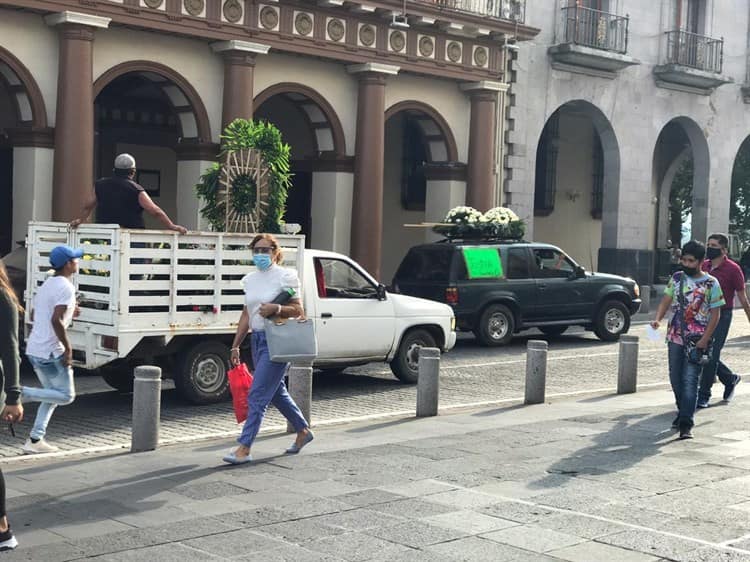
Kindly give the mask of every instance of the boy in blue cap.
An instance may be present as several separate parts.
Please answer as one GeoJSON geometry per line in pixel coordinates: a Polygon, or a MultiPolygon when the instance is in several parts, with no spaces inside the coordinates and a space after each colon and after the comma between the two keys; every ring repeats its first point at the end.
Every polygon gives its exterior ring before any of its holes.
{"type": "Polygon", "coordinates": [[[78,270],[78,259],[83,256],[83,250],[58,245],[50,252],[49,261],[55,271],[54,276],[49,277],[38,290],[33,302],[32,317],[33,326],[26,344],[26,353],[43,388],[22,387],[23,402],[40,401],[34,425],[22,449],[27,454],[52,452],[58,449],[45,441],[46,428],[56,407],[72,403],[75,397],[72,364],[72,348],[67,335],[67,329],[71,322],[76,308],[75,288],[70,279],[78,270]]]}

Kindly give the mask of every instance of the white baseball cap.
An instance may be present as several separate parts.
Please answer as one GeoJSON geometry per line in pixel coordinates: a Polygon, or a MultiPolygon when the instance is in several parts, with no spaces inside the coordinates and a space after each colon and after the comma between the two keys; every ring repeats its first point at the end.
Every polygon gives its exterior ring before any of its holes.
{"type": "Polygon", "coordinates": [[[125,153],[119,155],[115,158],[114,165],[114,169],[125,170],[130,170],[136,168],[136,163],[135,159],[132,155],[125,153]]]}

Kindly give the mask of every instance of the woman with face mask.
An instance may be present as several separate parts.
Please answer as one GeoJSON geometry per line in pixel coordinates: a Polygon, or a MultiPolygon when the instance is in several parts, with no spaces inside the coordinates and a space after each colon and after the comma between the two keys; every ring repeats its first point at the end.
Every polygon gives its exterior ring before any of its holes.
{"type": "Polygon", "coordinates": [[[238,440],[239,446],[222,458],[229,464],[244,464],[252,461],[250,450],[259,430],[268,405],[272,404],[283,414],[296,430],[296,439],[285,452],[296,455],[314,437],[302,413],[288,393],[284,381],[287,364],[270,361],[264,326],[264,318],[276,316],[283,318],[296,318],[304,314],[300,298],[294,297],[282,305],[273,302],[281,292],[298,295],[300,283],[296,271],[279,266],[283,257],[276,238],[269,234],[259,234],[250,243],[256,270],[242,279],[245,296],[245,303],[231,349],[231,361],[234,366],[240,363],[240,346],[246,335],[250,333],[253,362],[255,367],[253,384],[248,397],[248,416],[238,440]]]}

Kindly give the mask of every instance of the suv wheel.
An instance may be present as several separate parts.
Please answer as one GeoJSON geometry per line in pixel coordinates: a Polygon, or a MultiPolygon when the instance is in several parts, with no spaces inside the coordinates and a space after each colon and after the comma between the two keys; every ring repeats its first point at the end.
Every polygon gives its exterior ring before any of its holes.
{"type": "Polygon", "coordinates": [[[564,326],[540,326],[538,329],[545,335],[549,337],[554,337],[562,335],[566,331],[569,326],[562,325],[564,326]]]}
{"type": "Polygon", "coordinates": [[[630,312],[624,304],[618,301],[606,301],[599,309],[594,320],[594,331],[598,338],[604,341],[617,341],[621,335],[629,330],[630,324],[630,312]]]}
{"type": "Polygon", "coordinates": [[[391,369],[395,376],[402,382],[412,384],[417,383],[418,377],[418,366],[419,352],[422,347],[437,347],[435,339],[427,330],[421,329],[416,329],[405,334],[401,341],[397,352],[390,364],[391,369]]]}
{"type": "Polygon", "coordinates": [[[192,347],[186,353],[181,366],[174,374],[175,385],[181,396],[196,404],[206,404],[220,402],[226,400],[230,397],[228,382],[228,372],[231,368],[229,361],[229,348],[220,341],[204,341],[192,347]]]}
{"type": "Polygon", "coordinates": [[[511,341],[515,328],[515,319],[511,310],[506,306],[499,304],[495,304],[487,307],[481,316],[477,327],[474,332],[480,343],[486,346],[493,346],[506,345],[511,341]]]}

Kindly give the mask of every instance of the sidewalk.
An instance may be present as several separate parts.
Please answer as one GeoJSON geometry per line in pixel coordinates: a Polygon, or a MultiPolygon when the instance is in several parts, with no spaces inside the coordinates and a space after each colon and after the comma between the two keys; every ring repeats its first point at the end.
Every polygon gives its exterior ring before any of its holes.
{"type": "Polygon", "coordinates": [[[452,560],[612,562],[750,560],[750,429],[750,393],[741,385],[734,403],[699,411],[695,441],[679,441],[669,428],[673,415],[671,393],[661,390],[540,405],[458,413],[425,419],[409,419],[317,429],[316,440],[297,457],[280,454],[292,439],[287,434],[261,438],[254,449],[256,464],[228,468],[220,459],[232,440],[166,447],[151,453],[3,464],[9,489],[8,512],[21,547],[0,557],[4,560],[65,561],[91,558],[104,561],[150,560],[187,562],[216,560],[313,561],[445,561],[452,560]]]}

